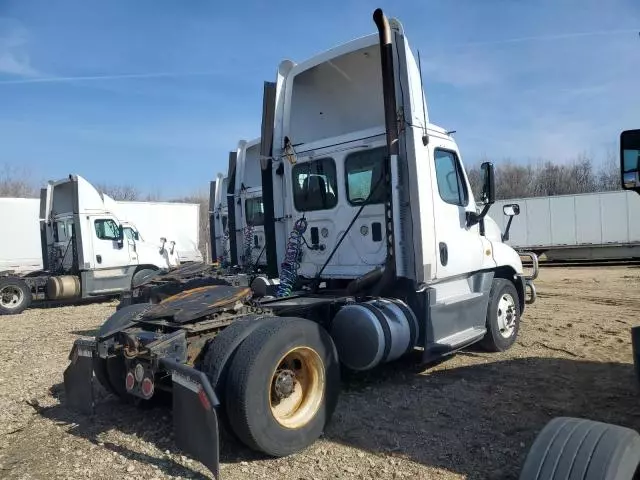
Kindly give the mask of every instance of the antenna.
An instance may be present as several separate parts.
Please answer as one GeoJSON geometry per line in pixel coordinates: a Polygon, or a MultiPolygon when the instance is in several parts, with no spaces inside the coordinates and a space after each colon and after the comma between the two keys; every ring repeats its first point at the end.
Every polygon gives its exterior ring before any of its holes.
{"type": "Polygon", "coordinates": [[[426,103],[424,89],[422,73],[420,52],[418,49],[418,62],[420,78],[422,99],[423,111],[423,131],[422,142],[424,146],[427,146],[429,142],[429,138],[427,132],[426,106],[426,103]]]}

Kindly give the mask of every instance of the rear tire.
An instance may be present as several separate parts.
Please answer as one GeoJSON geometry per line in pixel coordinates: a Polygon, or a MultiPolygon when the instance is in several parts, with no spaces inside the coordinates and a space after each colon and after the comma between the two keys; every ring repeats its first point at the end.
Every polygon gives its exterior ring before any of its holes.
{"type": "Polygon", "coordinates": [[[134,274],[132,278],[131,287],[132,290],[138,287],[142,284],[148,279],[157,273],[157,270],[151,269],[141,269],[134,274]]]}
{"type": "Polygon", "coordinates": [[[32,301],[32,295],[31,290],[27,284],[22,278],[15,277],[0,278],[0,315],[10,315],[19,314],[30,306],[32,301]]]}
{"type": "MultiPolygon", "coordinates": [[[[93,367],[95,375],[101,385],[109,392],[122,398],[126,398],[128,394],[125,387],[125,377],[126,373],[124,365],[124,360],[120,357],[110,357],[106,359],[95,356],[93,358],[93,367]]],[[[96,338],[98,339],[111,332],[118,329],[124,328],[135,316],[149,308],[151,304],[135,304],[123,308],[117,311],[103,323],[97,333],[96,338]]]]}
{"type": "Polygon", "coordinates": [[[336,406],[340,387],[340,369],[336,349],[330,336],[320,325],[307,320],[296,318],[273,318],[255,330],[239,347],[229,369],[226,385],[226,406],[229,422],[234,432],[243,443],[253,449],[276,457],[288,455],[301,450],[313,443],[322,433],[336,406]]]}
{"type": "Polygon", "coordinates": [[[487,332],[479,344],[486,350],[493,352],[500,352],[508,350],[516,341],[519,329],[521,313],[518,294],[514,285],[511,281],[501,278],[495,278],[492,285],[487,309],[486,320],[486,326],[487,332]]]}
{"type": "Polygon", "coordinates": [[[224,396],[225,386],[227,374],[236,352],[241,343],[257,328],[264,322],[270,321],[262,316],[252,315],[235,321],[209,342],[205,355],[202,362],[201,369],[207,376],[213,389],[219,398],[224,396]]]}
{"type": "Polygon", "coordinates": [[[554,419],[545,426],[534,442],[527,456],[519,480],[630,480],[634,478],[640,462],[640,435],[633,430],[619,426],[575,418],[560,417],[554,419]]]}

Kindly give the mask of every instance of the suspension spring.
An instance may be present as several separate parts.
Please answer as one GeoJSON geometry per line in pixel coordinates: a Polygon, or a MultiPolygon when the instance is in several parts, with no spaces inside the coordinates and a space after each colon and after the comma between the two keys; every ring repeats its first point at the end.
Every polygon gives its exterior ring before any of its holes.
{"type": "Polygon", "coordinates": [[[245,227],[244,232],[244,242],[243,246],[244,256],[244,262],[246,267],[248,267],[253,263],[253,259],[252,252],[254,227],[250,223],[245,227]]]}
{"type": "Polygon", "coordinates": [[[218,258],[218,262],[222,268],[227,268],[230,262],[229,259],[229,253],[227,247],[229,239],[229,231],[226,229],[222,238],[222,250],[221,254],[218,258]]]}

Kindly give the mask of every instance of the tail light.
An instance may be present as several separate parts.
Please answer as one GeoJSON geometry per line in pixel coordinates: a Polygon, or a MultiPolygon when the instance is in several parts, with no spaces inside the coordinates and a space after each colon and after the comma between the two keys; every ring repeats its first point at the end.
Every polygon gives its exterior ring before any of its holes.
{"type": "Polygon", "coordinates": [[[135,377],[133,373],[132,372],[128,372],[126,376],[125,382],[126,390],[129,391],[133,390],[133,389],[135,385],[135,377]]]}
{"type": "Polygon", "coordinates": [[[154,391],[154,384],[152,380],[148,377],[145,377],[142,382],[141,385],[141,392],[144,398],[148,399],[149,398],[153,395],[154,391]]]}

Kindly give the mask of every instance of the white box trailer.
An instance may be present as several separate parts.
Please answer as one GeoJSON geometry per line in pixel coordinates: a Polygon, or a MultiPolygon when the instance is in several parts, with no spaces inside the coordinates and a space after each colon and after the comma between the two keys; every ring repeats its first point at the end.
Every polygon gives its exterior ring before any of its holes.
{"type": "Polygon", "coordinates": [[[172,202],[159,202],[117,201],[114,210],[117,217],[125,219],[129,223],[135,225],[143,240],[153,244],[159,244],[163,238],[169,243],[174,241],[178,259],[181,263],[197,261],[203,261],[202,255],[198,248],[199,242],[200,208],[199,204],[172,202]]]}
{"type": "Polygon", "coordinates": [[[13,271],[17,273],[28,273],[42,268],[42,259],[39,220],[39,200],[23,198],[0,198],[0,256],[0,271],[13,271]]]}
{"type": "Polygon", "coordinates": [[[493,205],[490,214],[503,232],[508,220],[502,213],[503,205],[514,204],[520,205],[520,214],[513,219],[507,243],[519,250],[529,250],[540,254],[544,253],[549,260],[602,260],[640,257],[640,225],[637,221],[637,213],[640,209],[640,197],[632,192],[617,191],[611,192],[502,200],[493,205]]]}

